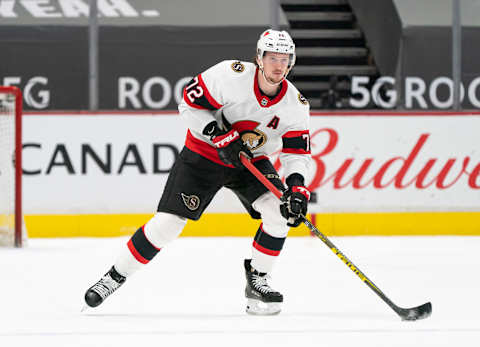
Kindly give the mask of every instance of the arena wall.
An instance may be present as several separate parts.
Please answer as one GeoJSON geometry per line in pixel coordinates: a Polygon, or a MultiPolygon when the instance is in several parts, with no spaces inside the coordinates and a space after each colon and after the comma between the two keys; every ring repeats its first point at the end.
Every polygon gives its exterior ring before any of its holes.
{"type": "MultiPolygon", "coordinates": [[[[311,112],[312,166],[307,181],[316,198],[309,206],[310,217],[328,235],[480,235],[480,155],[476,141],[480,124],[480,113],[423,112],[419,113],[333,113],[311,112]]],[[[170,169],[184,142],[186,129],[177,112],[95,113],[37,113],[27,113],[24,119],[23,152],[25,218],[30,237],[111,236],[131,234],[154,213],[170,169]]],[[[189,222],[183,236],[253,236],[259,222],[250,220],[233,194],[222,189],[199,222],[189,222]]],[[[293,236],[308,235],[307,229],[302,227],[291,231],[293,236]]],[[[282,169],[277,157],[270,158],[282,175],[282,169]]]]}

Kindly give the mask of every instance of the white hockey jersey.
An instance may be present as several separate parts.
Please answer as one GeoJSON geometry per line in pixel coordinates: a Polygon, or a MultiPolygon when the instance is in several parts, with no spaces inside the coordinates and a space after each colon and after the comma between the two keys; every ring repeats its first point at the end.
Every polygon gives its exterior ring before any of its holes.
{"type": "Polygon", "coordinates": [[[189,129],[185,144],[187,148],[217,163],[227,166],[219,158],[215,148],[208,137],[202,134],[203,129],[214,120],[227,129],[234,128],[239,132],[244,143],[249,147],[255,158],[267,156],[280,152],[279,158],[284,169],[285,178],[295,172],[306,178],[310,159],[309,116],[309,105],[307,101],[298,91],[291,82],[283,80],[280,91],[275,97],[271,98],[263,94],[259,88],[257,76],[258,68],[252,63],[230,60],[221,62],[195,77],[184,89],[183,99],[179,106],[180,115],[186,122],[189,129]]]}

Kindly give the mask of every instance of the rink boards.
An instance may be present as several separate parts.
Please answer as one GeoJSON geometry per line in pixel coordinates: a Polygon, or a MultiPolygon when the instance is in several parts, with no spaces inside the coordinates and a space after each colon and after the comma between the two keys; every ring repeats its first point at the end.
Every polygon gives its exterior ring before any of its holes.
{"type": "MultiPolygon", "coordinates": [[[[308,207],[317,225],[329,235],[480,235],[480,154],[477,141],[480,122],[480,113],[330,113],[311,112],[311,144],[313,161],[307,181],[310,189],[316,193],[316,200],[308,207]]],[[[24,211],[30,237],[107,236],[128,235],[144,224],[155,210],[171,167],[185,140],[185,126],[176,112],[150,113],[102,113],[95,114],[32,113],[24,117],[23,154],[24,211]]],[[[222,190],[213,201],[200,221],[188,223],[183,236],[253,236],[259,221],[252,221],[245,214],[243,208],[231,192],[222,190]]],[[[307,228],[297,228],[290,235],[309,235],[307,228]]],[[[274,155],[271,159],[281,175],[282,167],[274,155]]]]}

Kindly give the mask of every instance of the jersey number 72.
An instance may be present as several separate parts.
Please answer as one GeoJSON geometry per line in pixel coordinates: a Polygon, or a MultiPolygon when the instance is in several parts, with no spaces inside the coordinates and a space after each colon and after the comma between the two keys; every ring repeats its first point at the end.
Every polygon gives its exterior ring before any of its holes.
{"type": "Polygon", "coordinates": [[[193,78],[190,84],[186,86],[186,95],[189,99],[191,103],[194,103],[196,98],[197,99],[203,96],[204,92],[202,87],[198,84],[199,80],[198,76],[194,77],[196,78],[193,78]]]}

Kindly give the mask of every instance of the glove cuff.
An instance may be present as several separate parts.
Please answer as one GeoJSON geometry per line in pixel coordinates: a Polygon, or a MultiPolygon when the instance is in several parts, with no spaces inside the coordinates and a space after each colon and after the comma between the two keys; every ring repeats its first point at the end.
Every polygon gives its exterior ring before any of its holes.
{"type": "Polygon", "coordinates": [[[301,194],[306,197],[307,201],[311,200],[310,199],[311,192],[304,186],[293,186],[292,188],[291,186],[292,193],[297,192],[301,194]]]}
{"type": "Polygon", "coordinates": [[[293,173],[286,178],[286,183],[288,187],[299,186],[305,186],[304,179],[304,178],[301,174],[297,173],[293,173]]]}
{"type": "Polygon", "coordinates": [[[205,126],[202,132],[203,135],[210,137],[210,139],[211,139],[217,135],[222,132],[218,125],[216,121],[212,121],[205,126]]]}
{"type": "Polygon", "coordinates": [[[225,134],[221,134],[217,136],[214,136],[212,140],[216,148],[222,148],[226,147],[233,142],[239,139],[240,137],[239,132],[235,130],[231,130],[225,134]]]}

